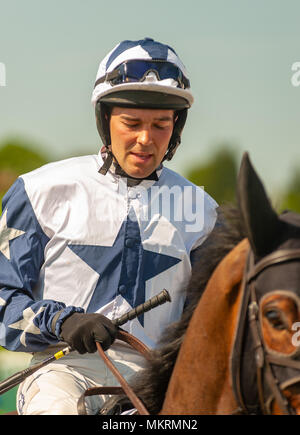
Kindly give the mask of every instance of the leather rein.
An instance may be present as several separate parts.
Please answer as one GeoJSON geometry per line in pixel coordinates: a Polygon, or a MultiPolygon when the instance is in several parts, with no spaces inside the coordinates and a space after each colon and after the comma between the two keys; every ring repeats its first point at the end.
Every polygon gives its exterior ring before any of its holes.
{"type": "MultiPolygon", "coordinates": [[[[97,349],[100,356],[108,368],[114,375],[120,383],[120,387],[112,386],[101,386],[88,388],[80,397],[77,404],[77,410],[79,415],[86,415],[87,413],[85,403],[85,397],[100,394],[118,395],[125,394],[130,400],[132,404],[136,409],[139,415],[149,415],[148,411],[122,375],[102,349],[101,345],[97,342],[97,349]]],[[[150,351],[142,342],[132,335],[125,331],[120,329],[117,334],[116,338],[125,342],[147,359],[149,359],[150,351]]]]}
{"type": "MultiPolygon", "coordinates": [[[[283,414],[295,414],[294,410],[290,405],[283,393],[283,387],[272,371],[272,365],[280,366],[295,369],[300,371],[300,361],[295,359],[291,356],[287,356],[275,355],[269,352],[265,345],[263,340],[259,316],[259,306],[256,293],[256,280],[259,274],[268,267],[293,260],[300,260],[300,249],[281,249],[268,255],[256,263],[254,263],[254,255],[250,249],[244,273],[242,285],[242,299],[239,316],[231,358],[231,374],[233,390],[239,407],[235,414],[239,413],[244,414],[254,413],[258,411],[258,407],[253,405],[248,405],[242,393],[241,382],[241,372],[242,348],[245,329],[248,314],[249,327],[253,342],[253,347],[256,369],[256,380],[260,407],[260,411],[264,414],[271,414],[271,400],[275,399],[283,414]],[[271,396],[266,401],[265,396],[266,385],[271,392],[271,396]]],[[[299,382],[300,378],[300,372],[299,376],[290,382],[286,382],[285,387],[299,382]]]]}

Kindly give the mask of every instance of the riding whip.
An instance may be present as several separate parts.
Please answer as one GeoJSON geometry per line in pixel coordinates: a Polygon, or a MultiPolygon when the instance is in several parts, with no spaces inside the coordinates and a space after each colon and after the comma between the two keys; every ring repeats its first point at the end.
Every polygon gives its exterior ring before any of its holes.
{"type": "MultiPolygon", "coordinates": [[[[0,383],[0,396],[20,383],[27,377],[31,375],[38,370],[43,367],[56,360],[57,360],[73,351],[73,349],[69,346],[52,355],[41,362],[33,365],[21,371],[16,373],[0,383]]],[[[165,289],[160,292],[160,293],[148,300],[144,303],[139,305],[118,318],[111,321],[117,326],[120,326],[135,318],[144,313],[154,308],[159,305],[163,304],[168,301],[171,302],[171,299],[168,291],[165,289]]]]}

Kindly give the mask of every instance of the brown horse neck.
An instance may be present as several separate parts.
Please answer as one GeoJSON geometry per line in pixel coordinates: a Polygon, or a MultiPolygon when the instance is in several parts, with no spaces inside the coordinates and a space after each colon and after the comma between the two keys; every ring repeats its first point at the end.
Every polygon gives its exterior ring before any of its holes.
{"type": "Polygon", "coordinates": [[[237,407],[231,387],[230,358],[237,323],[241,292],[240,290],[246,258],[249,247],[248,241],[244,239],[220,262],[211,277],[197,307],[194,312],[188,328],[171,377],[161,414],[225,414],[232,413],[237,407]]]}

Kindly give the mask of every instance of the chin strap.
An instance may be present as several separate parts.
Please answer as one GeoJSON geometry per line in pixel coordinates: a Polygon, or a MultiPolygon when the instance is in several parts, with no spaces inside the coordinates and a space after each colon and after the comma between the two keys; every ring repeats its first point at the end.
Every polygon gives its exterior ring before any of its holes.
{"type": "Polygon", "coordinates": [[[128,179],[127,184],[130,188],[131,187],[138,184],[144,180],[146,179],[149,180],[153,180],[157,181],[158,180],[158,176],[156,170],[161,169],[162,165],[161,165],[156,169],[148,176],[144,178],[137,178],[129,176],[122,168],[118,163],[111,150],[109,147],[105,147],[105,152],[102,152],[102,155],[104,162],[98,172],[103,175],[106,175],[108,171],[112,164],[114,164],[115,168],[115,174],[124,177],[128,179]],[[115,158],[116,163],[112,162],[115,158]]]}
{"type": "Polygon", "coordinates": [[[98,172],[103,175],[106,175],[113,161],[114,156],[110,149],[107,148],[106,151],[106,157],[105,157],[103,165],[101,167],[98,172]]]}

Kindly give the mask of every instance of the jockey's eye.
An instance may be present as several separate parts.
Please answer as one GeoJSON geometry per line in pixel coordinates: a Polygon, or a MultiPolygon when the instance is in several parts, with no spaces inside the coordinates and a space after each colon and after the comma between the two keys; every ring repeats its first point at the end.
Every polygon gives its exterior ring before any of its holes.
{"type": "Polygon", "coordinates": [[[280,330],[288,329],[288,327],[281,314],[280,311],[279,311],[275,309],[268,309],[264,314],[264,315],[273,328],[280,330]]]}

